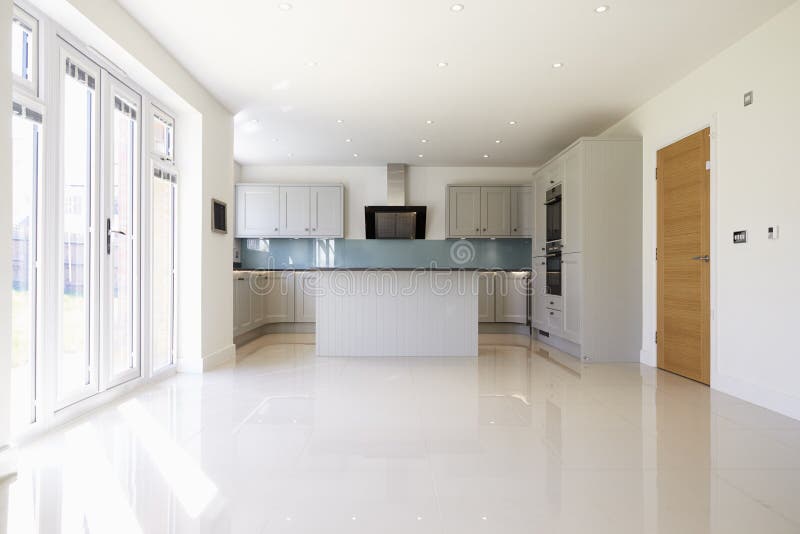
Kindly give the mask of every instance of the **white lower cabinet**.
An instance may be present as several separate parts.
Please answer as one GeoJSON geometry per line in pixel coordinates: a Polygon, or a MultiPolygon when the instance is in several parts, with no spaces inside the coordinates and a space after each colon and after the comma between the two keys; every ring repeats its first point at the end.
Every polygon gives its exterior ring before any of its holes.
{"type": "Polygon", "coordinates": [[[304,323],[312,323],[316,322],[316,294],[318,290],[320,273],[316,272],[302,272],[295,275],[295,322],[304,323]]]}
{"type": "Polygon", "coordinates": [[[532,309],[532,316],[531,323],[533,328],[538,329],[545,330],[547,326],[546,309],[547,311],[545,290],[546,284],[546,259],[543,257],[533,257],[532,283],[533,289],[531,309],[532,309]]]}
{"type": "Polygon", "coordinates": [[[260,289],[264,294],[266,310],[265,315],[265,324],[289,322],[294,322],[294,305],[295,301],[294,278],[294,273],[290,272],[268,272],[266,279],[267,283],[265,287],[260,289]]]}
{"type": "Polygon", "coordinates": [[[478,282],[479,308],[479,323],[508,323],[527,324],[528,314],[528,292],[527,288],[530,281],[530,274],[523,272],[488,272],[479,274],[478,282]]]}
{"type": "Polygon", "coordinates": [[[288,322],[294,322],[295,302],[294,273],[290,272],[243,272],[234,274],[233,301],[234,318],[233,325],[233,337],[239,336],[266,324],[288,322]]]}
{"type": "Polygon", "coordinates": [[[582,292],[582,252],[562,255],[562,313],[563,317],[562,330],[563,337],[575,343],[581,343],[581,320],[582,304],[581,300],[582,292]]]}
{"type": "Polygon", "coordinates": [[[478,304],[479,323],[488,323],[495,322],[494,279],[494,273],[479,273],[478,278],[478,284],[479,306],[478,304]]]}
{"type": "Polygon", "coordinates": [[[234,317],[235,321],[234,330],[235,334],[243,333],[251,329],[253,321],[252,319],[251,292],[248,273],[234,276],[234,317]]]}

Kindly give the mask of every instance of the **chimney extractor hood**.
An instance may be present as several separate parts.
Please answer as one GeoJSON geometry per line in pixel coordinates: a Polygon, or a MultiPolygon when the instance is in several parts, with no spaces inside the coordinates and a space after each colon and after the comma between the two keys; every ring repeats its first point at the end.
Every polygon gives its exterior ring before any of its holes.
{"type": "Polygon", "coordinates": [[[407,166],[403,164],[388,164],[387,169],[387,204],[382,206],[365,206],[365,226],[367,239],[424,239],[426,224],[426,206],[405,206],[406,180],[407,166]]]}

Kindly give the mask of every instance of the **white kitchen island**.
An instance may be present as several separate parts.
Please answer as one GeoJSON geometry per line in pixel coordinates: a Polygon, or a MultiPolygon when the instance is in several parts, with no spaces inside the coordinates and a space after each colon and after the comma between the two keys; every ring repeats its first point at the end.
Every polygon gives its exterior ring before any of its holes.
{"type": "Polygon", "coordinates": [[[478,356],[478,272],[458,270],[336,270],[319,272],[316,290],[316,352],[319,356],[478,356]]]}

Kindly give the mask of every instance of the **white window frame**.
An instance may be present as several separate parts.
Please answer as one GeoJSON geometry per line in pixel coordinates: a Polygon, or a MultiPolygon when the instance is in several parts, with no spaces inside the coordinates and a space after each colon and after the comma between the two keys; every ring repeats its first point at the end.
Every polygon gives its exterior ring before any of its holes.
{"type": "Polygon", "coordinates": [[[40,43],[39,20],[15,3],[13,9],[12,23],[17,22],[30,29],[31,33],[31,63],[30,67],[31,79],[24,79],[12,70],[12,74],[15,90],[25,93],[35,98],[39,96],[39,53],[40,43]]]}
{"type": "Polygon", "coordinates": [[[44,383],[42,368],[43,351],[43,318],[44,314],[43,285],[41,266],[44,242],[42,228],[45,177],[47,160],[45,149],[46,143],[47,117],[44,103],[24,92],[18,92],[15,87],[12,96],[12,104],[22,105],[22,114],[29,110],[39,114],[42,119],[39,123],[40,133],[38,141],[39,163],[38,172],[36,178],[33,212],[33,230],[31,234],[34,240],[33,277],[32,285],[30,289],[34,310],[31,316],[32,346],[31,363],[32,368],[31,387],[31,408],[32,420],[28,423],[28,428],[33,427],[42,420],[41,406],[44,383]]]}
{"type": "Polygon", "coordinates": [[[155,149],[155,140],[152,130],[150,133],[150,152],[153,159],[163,163],[175,164],[175,145],[176,133],[175,120],[173,115],[165,111],[163,107],[154,103],[151,107],[151,112],[149,116],[150,126],[152,129],[152,122],[154,118],[158,118],[172,127],[172,154],[165,154],[155,149]]]}

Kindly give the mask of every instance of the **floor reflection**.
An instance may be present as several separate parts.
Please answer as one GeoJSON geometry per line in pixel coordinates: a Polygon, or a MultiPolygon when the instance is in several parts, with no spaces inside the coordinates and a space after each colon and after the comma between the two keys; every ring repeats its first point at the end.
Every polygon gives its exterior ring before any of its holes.
{"type": "Polygon", "coordinates": [[[800,423],[721,394],[677,376],[634,364],[585,365],[547,346],[516,339],[508,345],[497,337],[482,341],[480,358],[316,358],[307,339],[260,340],[242,350],[244,360],[202,376],[182,375],[153,386],[21,449],[17,479],[0,484],[0,525],[12,533],[160,533],[387,532],[391,533],[552,532],[676,533],[800,532],[800,423]]]}

